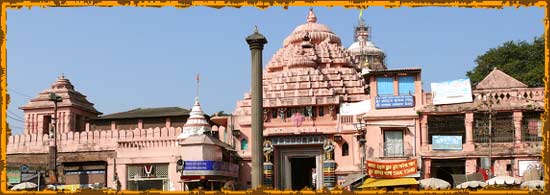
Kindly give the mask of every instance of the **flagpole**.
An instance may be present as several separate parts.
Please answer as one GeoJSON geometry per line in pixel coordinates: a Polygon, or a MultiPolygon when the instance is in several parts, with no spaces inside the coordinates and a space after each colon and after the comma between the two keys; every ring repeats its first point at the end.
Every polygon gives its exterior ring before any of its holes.
{"type": "Polygon", "coordinates": [[[197,72],[196,79],[196,83],[197,81],[196,86],[196,96],[198,99],[199,95],[199,91],[200,77],[198,73],[197,72]]]}

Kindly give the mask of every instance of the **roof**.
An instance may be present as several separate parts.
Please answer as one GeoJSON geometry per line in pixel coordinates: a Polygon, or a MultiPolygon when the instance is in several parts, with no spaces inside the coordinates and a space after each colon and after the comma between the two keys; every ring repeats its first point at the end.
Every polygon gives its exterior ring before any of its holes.
{"type": "Polygon", "coordinates": [[[495,67],[484,79],[477,84],[475,88],[478,89],[493,89],[514,88],[527,88],[528,86],[500,70],[499,70],[495,67]]]}
{"type": "Polygon", "coordinates": [[[369,74],[377,74],[390,73],[394,73],[411,72],[420,72],[421,70],[421,68],[402,68],[400,69],[387,69],[373,70],[369,71],[368,75],[369,74]]]}
{"type": "Polygon", "coordinates": [[[162,107],[158,108],[139,108],[123,112],[116,113],[107,115],[99,116],[98,119],[119,119],[140,118],[148,118],[159,117],[178,116],[182,116],[189,115],[190,111],[187,109],[185,109],[177,107],[162,107]]]}
{"type": "Polygon", "coordinates": [[[32,99],[26,104],[19,108],[23,110],[41,109],[45,108],[49,109],[54,107],[54,105],[50,100],[50,94],[54,93],[62,98],[62,101],[58,103],[57,107],[71,107],[78,108],[90,114],[96,115],[103,114],[94,108],[94,104],[88,101],[85,95],[75,90],[70,80],[61,75],[50,87],[46,89],[39,93],[36,97],[32,99]]]}

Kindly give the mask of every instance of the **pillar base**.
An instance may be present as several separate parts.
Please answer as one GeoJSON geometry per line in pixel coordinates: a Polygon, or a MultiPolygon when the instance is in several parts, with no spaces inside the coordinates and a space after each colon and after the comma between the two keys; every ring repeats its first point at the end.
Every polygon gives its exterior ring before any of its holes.
{"type": "Polygon", "coordinates": [[[323,162],[323,186],[329,189],[333,189],[336,185],[336,176],[335,172],[336,166],[336,161],[332,160],[327,160],[323,162]]]}
{"type": "Polygon", "coordinates": [[[269,162],[265,163],[263,163],[264,172],[263,173],[264,177],[263,181],[264,187],[269,188],[273,188],[273,163],[269,162]]]}

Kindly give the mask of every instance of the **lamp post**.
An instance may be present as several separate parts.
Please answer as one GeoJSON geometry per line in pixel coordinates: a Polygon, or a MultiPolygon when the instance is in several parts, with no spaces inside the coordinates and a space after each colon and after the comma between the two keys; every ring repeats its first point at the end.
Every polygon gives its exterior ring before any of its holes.
{"type": "Polygon", "coordinates": [[[493,172],[492,153],[492,138],[493,140],[492,133],[493,129],[492,128],[492,122],[493,108],[493,104],[498,104],[499,102],[497,98],[494,103],[492,99],[487,99],[487,96],[483,94],[481,95],[483,96],[481,105],[487,106],[488,118],[488,127],[489,147],[489,158],[488,160],[490,165],[489,168],[489,175],[488,173],[489,178],[492,178],[493,176],[493,172]]]}
{"type": "Polygon", "coordinates": [[[365,169],[366,151],[365,147],[366,141],[366,129],[364,129],[365,125],[362,120],[362,116],[358,116],[357,121],[357,122],[353,124],[357,132],[357,134],[356,136],[361,148],[362,152],[360,167],[361,167],[362,178],[362,182],[364,182],[365,169]]]}
{"type": "Polygon", "coordinates": [[[54,104],[54,117],[52,118],[52,122],[50,130],[50,138],[53,139],[53,145],[50,145],[49,149],[50,161],[50,167],[49,165],[50,173],[50,180],[54,185],[54,189],[56,189],[56,186],[58,182],[57,157],[57,125],[57,104],[58,102],[62,102],[62,97],[59,96],[54,93],[50,93],[49,100],[53,102],[54,104]]]}

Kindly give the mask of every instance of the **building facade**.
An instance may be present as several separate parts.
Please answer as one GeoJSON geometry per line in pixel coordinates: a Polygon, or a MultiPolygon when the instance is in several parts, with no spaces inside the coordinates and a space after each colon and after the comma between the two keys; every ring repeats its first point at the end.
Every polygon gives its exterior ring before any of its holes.
{"type": "MultiPolygon", "coordinates": [[[[523,172],[531,167],[540,167],[541,135],[540,113],[543,111],[543,88],[530,88],[499,70],[495,70],[474,87],[472,102],[440,105],[434,103],[432,94],[423,92],[421,68],[388,69],[385,53],[370,40],[370,27],[361,19],[355,30],[355,41],[346,49],[339,38],[327,25],[319,23],[314,11],[310,9],[305,23],[296,27],[263,69],[263,116],[264,186],[291,190],[330,188],[347,183],[355,175],[385,178],[401,177],[418,179],[436,177],[455,183],[458,175],[469,174],[492,168],[495,175],[523,176],[523,172]],[[380,163],[405,163],[407,170],[379,170],[380,163]],[[459,142],[442,146],[441,140],[450,138],[459,142]],[[488,135],[489,123],[493,131],[488,135]]],[[[246,92],[231,115],[209,117],[204,114],[197,97],[191,110],[176,107],[160,108],[143,108],[102,116],[83,95],[75,90],[69,80],[62,76],[49,88],[21,108],[25,113],[25,129],[22,135],[9,136],[7,145],[8,167],[30,166],[32,170],[45,170],[49,162],[48,147],[53,140],[50,130],[53,117],[53,103],[48,99],[50,92],[62,96],[57,115],[57,160],[61,184],[87,184],[98,183],[111,188],[134,190],[156,189],[169,191],[190,190],[198,188],[219,189],[228,181],[233,181],[245,188],[251,185],[251,96],[246,92]]]]}
{"type": "MultiPolygon", "coordinates": [[[[366,160],[389,162],[416,159],[415,149],[420,147],[420,141],[416,141],[414,135],[419,135],[420,124],[416,110],[423,107],[420,69],[387,70],[384,60],[385,54],[368,39],[368,30],[362,20],[356,31],[357,42],[352,44],[349,50],[343,46],[339,37],[331,31],[328,26],[318,23],[316,15],[310,10],[305,23],[295,28],[265,67],[263,77],[264,138],[271,147],[265,157],[270,180],[266,182],[276,189],[292,189],[332,187],[343,182],[349,174],[363,172],[366,160]],[[367,130],[365,152],[362,149],[358,130],[367,130]],[[365,124],[361,129],[354,126],[357,122],[365,124]],[[401,105],[391,103],[387,101],[400,101],[401,105]]],[[[245,94],[245,98],[237,103],[237,107],[233,114],[234,122],[233,126],[240,131],[238,150],[244,161],[240,182],[249,182],[251,150],[243,145],[250,143],[251,129],[251,100],[249,94],[245,94]]]]}
{"type": "Polygon", "coordinates": [[[424,169],[423,176],[441,178],[454,183],[453,175],[478,173],[481,169],[492,170],[493,176],[512,176],[520,179],[526,170],[532,167],[541,171],[541,159],[542,129],[541,116],[544,104],[544,88],[531,88],[498,69],[495,69],[476,85],[472,92],[472,102],[443,105],[434,105],[432,101],[432,95],[428,92],[425,97],[427,103],[425,107],[419,110],[421,121],[421,153],[424,169]],[[458,137],[457,142],[452,146],[439,144],[437,139],[444,139],[449,136],[458,137]]]}
{"type": "Polygon", "coordinates": [[[31,99],[29,103],[22,107],[26,117],[24,134],[11,136],[8,139],[7,153],[8,165],[13,172],[23,167],[28,167],[21,174],[27,180],[38,182],[35,178],[41,178],[41,184],[53,184],[45,178],[50,156],[48,148],[53,140],[50,126],[53,118],[53,103],[48,99],[51,92],[63,97],[58,106],[57,139],[57,151],[58,183],[70,188],[86,186],[93,184],[116,189],[139,190],[190,190],[200,187],[205,188],[220,189],[224,182],[238,180],[238,157],[231,146],[218,139],[218,131],[225,132],[225,128],[216,125],[203,113],[197,98],[191,111],[177,107],[136,109],[129,111],[99,116],[100,112],[96,111],[83,95],[75,90],[69,80],[62,76],[48,89],[40,93],[38,97],[31,99]],[[198,133],[195,129],[203,129],[198,133]]]}

